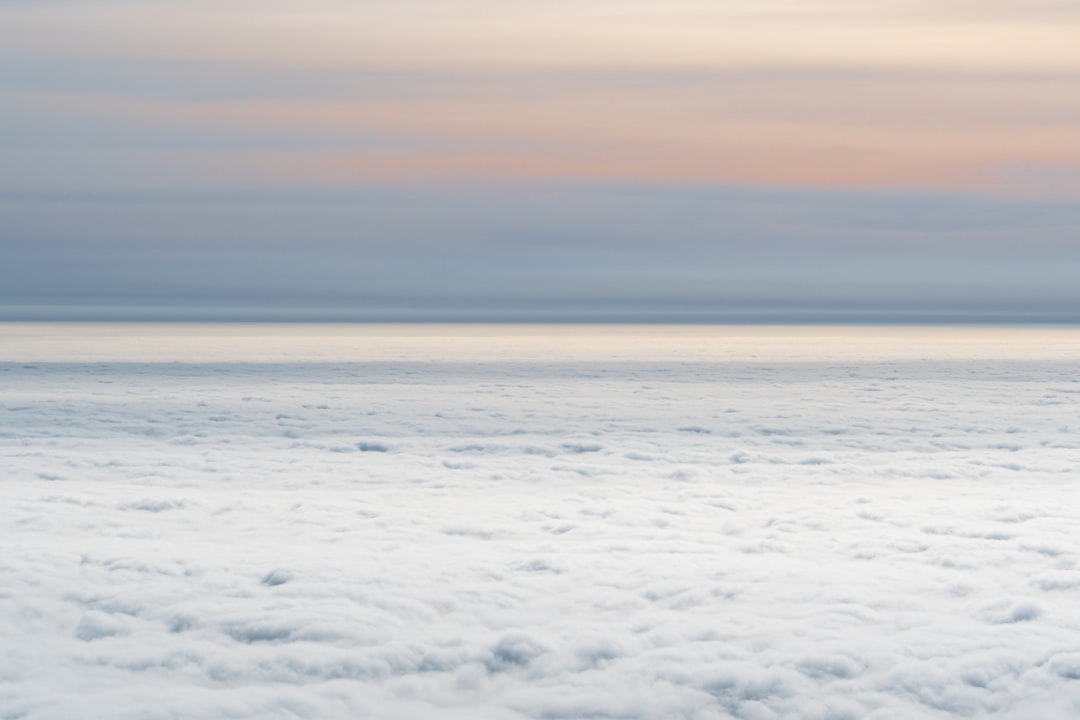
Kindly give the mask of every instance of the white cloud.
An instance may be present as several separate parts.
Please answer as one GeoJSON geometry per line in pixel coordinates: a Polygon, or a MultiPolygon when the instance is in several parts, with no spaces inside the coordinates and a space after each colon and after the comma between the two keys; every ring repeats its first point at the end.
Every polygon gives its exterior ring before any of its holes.
{"type": "Polygon", "coordinates": [[[1,361],[0,484],[0,718],[224,718],[865,718],[934,717],[1071,718],[1080,713],[1078,502],[1073,344],[1028,360],[994,360],[994,343],[903,343],[870,349],[851,340],[669,335],[637,356],[610,360],[613,345],[589,336],[460,337],[453,348],[427,338],[365,338],[354,361],[337,345],[293,338],[272,349],[248,339],[262,363],[219,357],[243,347],[243,337],[143,339],[126,365],[101,358],[119,346],[90,332],[66,345],[14,331],[1,361]],[[168,363],[168,346],[188,354],[186,363],[168,363]]]}

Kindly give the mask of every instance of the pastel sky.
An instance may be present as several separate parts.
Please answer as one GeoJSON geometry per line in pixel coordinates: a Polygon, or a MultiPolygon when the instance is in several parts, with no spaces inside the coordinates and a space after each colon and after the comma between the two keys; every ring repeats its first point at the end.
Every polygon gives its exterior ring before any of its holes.
{"type": "Polygon", "coordinates": [[[0,314],[6,317],[251,316],[377,319],[652,319],[829,318],[1080,319],[1080,119],[1080,3],[1035,0],[793,0],[645,2],[641,0],[366,0],[0,0],[0,314]]]}

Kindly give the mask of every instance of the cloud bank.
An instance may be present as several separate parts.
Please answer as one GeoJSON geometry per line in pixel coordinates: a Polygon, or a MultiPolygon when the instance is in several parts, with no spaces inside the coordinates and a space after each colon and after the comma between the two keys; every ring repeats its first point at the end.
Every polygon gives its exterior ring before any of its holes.
{"type": "Polygon", "coordinates": [[[656,335],[652,347],[632,337],[556,336],[359,338],[356,360],[342,359],[347,346],[292,339],[266,351],[265,340],[173,334],[142,341],[145,351],[118,363],[114,329],[95,336],[13,335],[1,367],[0,452],[4,459],[0,577],[0,717],[33,720],[94,714],[114,718],[726,718],[1075,717],[1080,710],[1080,635],[1075,420],[1075,338],[1036,345],[1010,340],[1011,354],[996,359],[988,344],[898,338],[891,346],[845,337],[656,335]]]}

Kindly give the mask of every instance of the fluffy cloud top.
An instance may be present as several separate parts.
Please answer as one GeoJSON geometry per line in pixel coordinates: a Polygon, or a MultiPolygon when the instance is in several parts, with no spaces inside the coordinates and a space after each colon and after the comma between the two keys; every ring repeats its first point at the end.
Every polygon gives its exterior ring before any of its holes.
{"type": "Polygon", "coordinates": [[[1080,710],[1080,550],[1078,546],[1075,339],[1037,348],[1012,340],[1012,358],[994,358],[994,345],[905,338],[891,345],[822,337],[654,335],[652,347],[626,337],[493,338],[367,337],[353,361],[342,359],[342,347],[286,338],[275,348],[238,338],[171,335],[173,363],[160,336],[120,363],[114,338],[67,338],[13,333],[1,365],[0,448],[4,470],[0,508],[0,717],[38,720],[89,715],[114,718],[726,718],[1075,717],[1080,710]]]}

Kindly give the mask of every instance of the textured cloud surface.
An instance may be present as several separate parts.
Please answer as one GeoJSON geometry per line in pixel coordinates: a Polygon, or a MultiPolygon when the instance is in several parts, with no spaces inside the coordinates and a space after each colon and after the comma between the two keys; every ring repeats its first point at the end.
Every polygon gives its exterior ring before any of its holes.
{"type": "Polygon", "coordinates": [[[1076,332],[736,330],[444,329],[264,330],[5,328],[0,353],[0,718],[832,718],[1071,718],[1080,713],[1080,486],[1076,483],[1079,337],[1076,332]]]}

